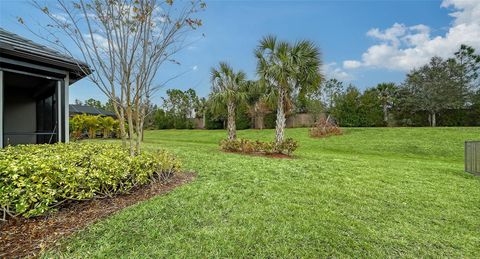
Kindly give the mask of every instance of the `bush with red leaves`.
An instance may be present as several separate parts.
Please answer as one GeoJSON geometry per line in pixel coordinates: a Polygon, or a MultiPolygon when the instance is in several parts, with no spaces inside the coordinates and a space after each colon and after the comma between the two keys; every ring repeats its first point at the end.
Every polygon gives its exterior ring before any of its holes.
{"type": "Polygon", "coordinates": [[[326,118],[322,118],[316,123],[314,127],[310,129],[310,136],[316,138],[326,137],[334,135],[342,135],[342,130],[330,119],[330,115],[326,118]]]}

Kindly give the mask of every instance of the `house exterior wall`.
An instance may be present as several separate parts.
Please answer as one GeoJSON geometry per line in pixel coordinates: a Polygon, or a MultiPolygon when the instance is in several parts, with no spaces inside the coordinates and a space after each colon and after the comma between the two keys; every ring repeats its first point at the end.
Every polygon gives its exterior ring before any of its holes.
{"type": "Polygon", "coordinates": [[[36,143],[36,135],[8,135],[9,132],[26,132],[30,133],[36,131],[36,102],[33,98],[29,98],[25,96],[19,95],[12,95],[8,97],[10,98],[4,100],[4,133],[3,142],[6,146],[10,143],[21,144],[27,144],[36,143]]]}

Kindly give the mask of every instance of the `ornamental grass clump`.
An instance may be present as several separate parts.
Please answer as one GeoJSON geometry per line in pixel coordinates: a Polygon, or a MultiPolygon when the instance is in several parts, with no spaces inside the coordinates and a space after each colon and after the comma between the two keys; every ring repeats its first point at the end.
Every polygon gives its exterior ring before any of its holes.
{"type": "Polygon", "coordinates": [[[326,137],[334,135],[342,135],[342,131],[329,117],[325,118],[322,118],[317,122],[313,128],[311,128],[309,132],[311,137],[318,138],[326,137]]]}
{"type": "Polygon", "coordinates": [[[172,155],[164,151],[144,152],[132,157],[127,149],[123,148],[119,145],[100,143],[59,143],[52,145],[25,145],[6,148],[0,151],[0,211],[5,219],[6,215],[30,217],[42,215],[64,203],[71,201],[88,200],[94,198],[110,197],[122,193],[126,193],[137,187],[142,186],[154,181],[164,181],[171,177],[180,170],[180,162],[172,155]]]}

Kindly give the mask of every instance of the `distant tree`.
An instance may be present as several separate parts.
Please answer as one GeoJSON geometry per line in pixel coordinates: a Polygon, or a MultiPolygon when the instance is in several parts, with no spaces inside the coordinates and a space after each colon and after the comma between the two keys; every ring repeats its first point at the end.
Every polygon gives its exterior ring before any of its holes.
{"type": "Polygon", "coordinates": [[[277,145],[283,142],[286,123],[286,116],[285,105],[294,91],[302,92],[304,88],[310,89],[319,86],[323,78],[320,72],[321,63],[320,53],[319,49],[310,41],[300,41],[294,44],[284,41],[278,41],[276,37],[272,36],[267,36],[262,39],[255,52],[258,61],[257,68],[257,72],[262,82],[274,88],[277,93],[277,105],[276,134],[275,141],[277,145]]]}
{"type": "Polygon", "coordinates": [[[184,93],[186,96],[186,101],[184,105],[185,105],[186,114],[188,119],[193,119],[195,116],[195,108],[198,107],[199,99],[194,89],[189,88],[189,89],[184,92],[184,93]]]}
{"type": "Polygon", "coordinates": [[[322,95],[322,101],[325,105],[327,110],[329,110],[333,107],[335,102],[335,98],[339,96],[343,91],[344,89],[343,82],[340,81],[334,78],[328,80],[323,83],[321,87],[322,95]]]}
{"type": "Polygon", "coordinates": [[[361,119],[360,121],[361,123],[359,126],[371,127],[382,126],[386,125],[384,110],[384,105],[383,100],[378,97],[383,94],[376,88],[369,88],[364,91],[360,97],[360,107],[359,107],[361,119]]]}
{"type": "Polygon", "coordinates": [[[429,115],[430,126],[436,127],[437,115],[441,110],[448,109],[455,109],[464,107],[468,90],[462,82],[461,75],[462,77],[461,68],[458,63],[451,59],[445,60],[439,57],[433,57],[429,63],[418,69],[415,69],[408,74],[405,82],[405,86],[411,94],[407,96],[413,98],[407,102],[413,103],[416,111],[426,111],[429,115]]]}
{"type": "Polygon", "coordinates": [[[172,117],[168,116],[166,112],[162,109],[158,108],[160,109],[155,110],[153,117],[155,128],[160,129],[169,129],[174,128],[173,124],[172,117]]]}
{"type": "Polygon", "coordinates": [[[177,89],[168,89],[166,92],[167,96],[162,98],[163,104],[163,108],[166,113],[166,116],[171,118],[173,122],[173,127],[177,129],[192,128],[193,124],[190,119],[194,117],[193,115],[195,110],[196,103],[198,102],[198,97],[193,89],[189,89],[184,91],[177,89]]]}
{"type": "Polygon", "coordinates": [[[246,74],[242,71],[235,72],[226,62],[220,62],[219,67],[211,69],[211,73],[212,93],[211,98],[213,103],[216,107],[227,105],[227,123],[228,139],[232,140],[236,138],[236,124],[235,120],[236,116],[236,108],[241,101],[245,99],[245,93],[241,91],[242,86],[245,84],[246,74]]]}
{"type": "Polygon", "coordinates": [[[322,114],[325,112],[326,108],[324,103],[323,102],[323,87],[319,87],[314,91],[309,92],[305,97],[305,112],[306,112],[310,113],[313,117],[314,121],[317,122],[321,119],[322,114]]]}
{"type": "Polygon", "coordinates": [[[107,99],[109,100],[105,103],[104,108],[106,111],[115,112],[114,105],[113,101],[111,99],[107,99]]]}
{"type": "Polygon", "coordinates": [[[388,115],[389,110],[393,105],[394,98],[396,89],[396,87],[395,83],[381,83],[377,85],[376,89],[382,106],[383,114],[383,120],[385,124],[387,124],[389,119],[389,113],[388,115]]]}
{"type": "Polygon", "coordinates": [[[82,101],[78,99],[75,99],[74,104],[77,105],[83,105],[82,101]]]}
{"type": "Polygon", "coordinates": [[[93,98],[91,98],[87,99],[84,103],[85,105],[93,107],[100,109],[102,109],[105,107],[102,104],[102,102],[93,98]]]}
{"type": "Polygon", "coordinates": [[[206,126],[206,115],[208,107],[207,99],[203,97],[201,98],[199,98],[194,107],[196,117],[198,118],[202,118],[202,128],[205,128],[206,126]]]}
{"type": "Polygon", "coordinates": [[[461,83],[471,91],[477,90],[480,86],[480,54],[477,54],[473,47],[462,44],[457,52],[455,52],[455,61],[460,65],[461,69],[461,73],[460,77],[461,79],[461,83]]]}
{"type": "Polygon", "coordinates": [[[306,112],[307,112],[313,116],[313,120],[316,122],[320,119],[325,110],[324,104],[319,99],[307,96],[305,101],[306,105],[306,112]]]}
{"type": "Polygon", "coordinates": [[[335,98],[335,103],[331,109],[331,113],[337,121],[340,126],[346,126],[351,127],[358,126],[362,125],[362,117],[360,109],[361,97],[361,93],[355,86],[351,85],[343,92],[338,94],[335,98]]]}

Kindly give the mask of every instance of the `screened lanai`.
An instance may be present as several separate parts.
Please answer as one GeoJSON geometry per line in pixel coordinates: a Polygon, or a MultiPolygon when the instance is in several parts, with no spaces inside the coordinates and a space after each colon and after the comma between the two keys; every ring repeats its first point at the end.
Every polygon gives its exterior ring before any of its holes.
{"type": "Polygon", "coordinates": [[[88,66],[82,63],[63,55],[58,52],[24,38],[0,28],[0,146],[24,144],[37,144],[61,142],[69,142],[69,130],[69,86],[88,74],[88,66]]]}

